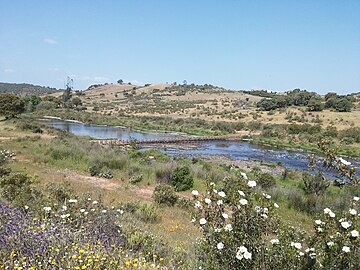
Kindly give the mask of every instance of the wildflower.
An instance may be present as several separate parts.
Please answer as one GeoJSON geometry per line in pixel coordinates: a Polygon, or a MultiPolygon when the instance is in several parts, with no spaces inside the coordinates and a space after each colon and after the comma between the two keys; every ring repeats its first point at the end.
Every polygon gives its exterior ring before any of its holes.
{"type": "Polygon", "coordinates": [[[332,212],[330,212],[329,215],[332,219],[333,218],[335,217],[335,214],[332,212]]]}
{"type": "Polygon", "coordinates": [[[51,211],[51,207],[45,207],[43,208],[46,212],[50,212],[51,211]]]}
{"type": "Polygon", "coordinates": [[[260,213],[262,209],[260,206],[255,206],[255,211],[258,213],[260,213]]]}
{"type": "Polygon", "coordinates": [[[69,213],[67,214],[66,214],[59,216],[63,219],[67,218],[71,215],[69,213]]]}
{"type": "Polygon", "coordinates": [[[195,208],[197,208],[201,209],[202,207],[202,205],[198,200],[195,204],[195,208]]]}
{"type": "Polygon", "coordinates": [[[350,215],[356,215],[357,213],[358,212],[354,209],[350,209],[349,211],[350,215]]]}
{"type": "Polygon", "coordinates": [[[85,212],[85,209],[80,209],[80,212],[83,213],[85,212]]]}
{"type": "Polygon", "coordinates": [[[105,210],[100,211],[103,213],[106,213],[108,211],[104,209],[105,210]]]}
{"type": "Polygon", "coordinates": [[[28,210],[29,208],[30,207],[26,205],[24,206],[25,210],[28,210]]]}
{"type": "Polygon", "coordinates": [[[246,174],[247,173],[241,172],[240,175],[246,180],[248,180],[248,178],[246,174]]]}
{"type": "Polygon", "coordinates": [[[192,195],[197,196],[199,195],[197,194],[199,194],[197,190],[192,190],[192,195]]]}
{"type": "Polygon", "coordinates": [[[330,241],[326,243],[328,244],[326,245],[330,246],[334,246],[334,242],[332,241],[330,241]]]}
{"type": "Polygon", "coordinates": [[[316,257],[316,253],[310,253],[309,256],[311,259],[315,259],[316,257]]]}
{"type": "Polygon", "coordinates": [[[210,182],[210,186],[215,186],[215,183],[214,182],[210,182]]]}
{"type": "Polygon", "coordinates": [[[77,200],[75,199],[69,199],[68,202],[71,203],[77,203],[77,200]]]}
{"type": "Polygon", "coordinates": [[[241,205],[247,205],[248,203],[249,202],[245,199],[240,199],[240,201],[239,201],[241,205]]]}
{"type": "Polygon", "coordinates": [[[343,246],[342,251],[346,253],[350,252],[350,248],[346,246],[343,246]]]}
{"type": "Polygon", "coordinates": [[[245,246],[241,246],[239,249],[240,252],[243,253],[247,252],[247,248],[245,246]]]}
{"type": "Polygon", "coordinates": [[[222,200],[218,200],[217,203],[218,207],[219,206],[223,204],[223,201],[222,200]]]}
{"type": "Polygon", "coordinates": [[[228,218],[228,214],[224,213],[222,213],[223,218],[226,219],[228,218]]]}
{"type": "Polygon", "coordinates": [[[264,193],[263,192],[263,196],[267,199],[270,199],[271,197],[271,195],[264,193]]]}
{"type": "Polygon", "coordinates": [[[191,219],[191,223],[194,223],[196,220],[194,217],[191,219]]]}
{"type": "Polygon", "coordinates": [[[279,205],[276,203],[274,203],[274,207],[277,208],[279,208],[279,205]]]}
{"type": "Polygon", "coordinates": [[[351,162],[349,162],[340,157],[339,160],[340,162],[346,166],[352,165],[351,164],[351,162]]]}
{"type": "Polygon", "coordinates": [[[221,230],[220,228],[214,228],[214,232],[218,233],[222,231],[221,230]]]}
{"type": "Polygon", "coordinates": [[[67,206],[65,205],[62,206],[63,211],[66,211],[67,210],[67,206]]]}
{"type": "Polygon", "coordinates": [[[295,242],[297,243],[291,242],[291,246],[295,247],[297,249],[301,249],[302,247],[301,243],[295,242]]]}
{"type": "Polygon", "coordinates": [[[219,196],[224,198],[225,196],[226,198],[226,194],[222,191],[218,193],[219,196]]]}
{"type": "Polygon", "coordinates": [[[204,200],[206,204],[210,204],[211,203],[211,199],[207,198],[204,199],[204,200]]]}
{"type": "Polygon", "coordinates": [[[278,244],[281,242],[277,239],[274,239],[270,240],[270,243],[274,245],[274,244],[278,244]]]}
{"type": "Polygon", "coordinates": [[[355,201],[359,201],[360,199],[360,197],[356,196],[354,196],[353,199],[355,201]]]}
{"type": "Polygon", "coordinates": [[[229,231],[229,232],[233,230],[231,229],[233,229],[231,224],[227,224],[225,227],[225,231],[229,231]]]}
{"type": "Polygon", "coordinates": [[[244,258],[247,259],[247,260],[252,258],[252,254],[249,252],[245,252],[244,254],[244,258]]]}
{"type": "Polygon", "coordinates": [[[351,223],[347,221],[343,221],[345,222],[341,222],[341,226],[345,229],[349,229],[347,228],[351,227],[351,223]]]}
{"type": "Polygon", "coordinates": [[[124,212],[124,210],[120,209],[115,210],[120,213],[122,215],[124,212]]]}
{"type": "Polygon", "coordinates": [[[256,186],[256,182],[254,181],[249,181],[247,185],[251,188],[257,187],[256,186]]]}
{"type": "Polygon", "coordinates": [[[219,249],[220,250],[224,248],[224,244],[221,242],[217,244],[217,249],[219,249]]]}
{"type": "Polygon", "coordinates": [[[322,221],[320,220],[315,220],[315,222],[317,225],[321,225],[322,223],[322,221]]]}
{"type": "Polygon", "coordinates": [[[317,229],[318,232],[323,232],[323,228],[319,227],[317,229]]]}
{"type": "Polygon", "coordinates": [[[242,191],[238,190],[239,195],[241,196],[245,196],[245,193],[242,191]]]}
{"type": "Polygon", "coordinates": [[[205,225],[207,221],[206,220],[205,218],[201,218],[199,222],[201,226],[202,225],[205,225]]]}
{"type": "Polygon", "coordinates": [[[301,256],[304,256],[304,253],[303,252],[299,252],[300,257],[301,256]]]}
{"type": "Polygon", "coordinates": [[[305,251],[307,253],[316,251],[315,250],[315,248],[307,248],[305,251]]]}
{"type": "Polygon", "coordinates": [[[327,208],[325,208],[324,211],[325,214],[329,214],[331,211],[331,209],[327,208]]]}
{"type": "Polygon", "coordinates": [[[268,218],[268,215],[264,214],[261,214],[261,217],[266,218],[264,219],[268,218]]]}
{"type": "Polygon", "coordinates": [[[219,192],[215,189],[213,189],[213,192],[217,194],[219,192]]]}
{"type": "Polygon", "coordinates": [[[97,202],[96,200],[91,203],[94,205],[98,204],[98,200],[97,202]]]}
{"type": "Polygon", "coordinates": [[[356,230],[352,230],[350,233],[352,238],[353,236],[354,238],[359,237],[359,232],[356,230]]]}

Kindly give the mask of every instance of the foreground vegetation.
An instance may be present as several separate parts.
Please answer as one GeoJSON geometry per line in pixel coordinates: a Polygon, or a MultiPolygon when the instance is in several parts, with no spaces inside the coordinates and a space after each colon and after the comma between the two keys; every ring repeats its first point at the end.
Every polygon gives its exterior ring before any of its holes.
{"type": "Polygon", "coordinates": [[[88,140],[75,137],[65,133],[19,120],[1,122],[0,136],[12,136],[12,140],[2,140],[0,147],[7,150],[1,152],[0,180],[1,202],[1,227],[2,235],[0,261],[2,267],[30,269],[68,268],[83,269],[155,268],[170,269],[192,269],[201,267],[205,269],[290,269],[355,269],[359,267],[359,197],[358,186],[347,184],[340,188],[322,177],[286,170],[282,176],[273,176],[255,169],[245,173],[244,168],[225,166],[194,159],[174,159],[156,151],[125,151],[115,148],[104,148],[88,140]],[[150,191],[150,197],[143,196],[144,191],[150,191]],[[176,193],[174,189],[187,191],[176,193]]]}

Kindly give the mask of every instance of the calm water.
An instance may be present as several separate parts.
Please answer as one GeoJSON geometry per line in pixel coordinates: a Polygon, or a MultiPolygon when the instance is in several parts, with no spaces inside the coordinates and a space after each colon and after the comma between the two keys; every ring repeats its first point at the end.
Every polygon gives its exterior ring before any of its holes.
{"type": "MultiPolygon", "coordinates": [[[[230,142],[226,141],[222,142],[216,141],[200,143],[198,148],[185,150],[168,148],[159,150],[164,152],[171,156],[186,157],[197,157],[203,155],[222,155],[234,160],[256,160],[274,163],[279,163],[283,166],[290,169],[309,170],[307,157],[309,153],[303,152],[291,151],[266,148],[243,141],[237,142],[230,142]]],[[[65,130],[75,135],[88,136],[101,139],[112,139],[116,138],[121,139],[143,139],[165,137],[170,137],[169,134],[146,133],[133,131],[126,128],[113,126],[87,125],[81,123],[77,123],[57,120],[47,121],[40,121],[41,123],[52,127],[65,130]]],[[[358,168],[359,166],[359,162],[354,160],[349,160],[358,168]]],[[[328,177],[333,175],[327,173],[328,177]]]]}

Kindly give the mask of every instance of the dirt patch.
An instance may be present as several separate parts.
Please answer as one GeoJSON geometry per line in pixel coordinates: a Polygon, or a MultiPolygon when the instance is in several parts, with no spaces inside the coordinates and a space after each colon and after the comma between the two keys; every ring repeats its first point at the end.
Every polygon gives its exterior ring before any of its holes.
{"type": "Polygon", "coordinates": [[[121,186],[120,185],[120,184],[114,182],[114,181],[104,178],[96,177],[92,176],[88,176],[72,172],[70,172],[65,174],[64,180],[66,180],[70,182],[75,182],[85,184],[85,185],[89,185],[107,190],[114,190],[121,186]]]}
{"type": "Polygon", "coordinates": [[[152,195],[154,191],[154,188],[150,187],[146,187],[148,188],[139,188],[135,190],[134,191],[136,195],[148,201],[151,201],[152,199],[152,195]]]}

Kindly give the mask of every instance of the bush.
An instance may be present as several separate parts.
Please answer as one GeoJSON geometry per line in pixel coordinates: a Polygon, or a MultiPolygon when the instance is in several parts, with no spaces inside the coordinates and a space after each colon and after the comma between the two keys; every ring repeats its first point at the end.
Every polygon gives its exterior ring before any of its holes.
{"type": "Polygon", "coordinates": [[[261,187],[265,189],[268,189],[276,185],[276,181],[274,176],[268,173],[258,173],[256,177],[256,180],[261,187]]]}
{"type": "Polygon", "coordinates": [[[145,203],[146,204],[141,204],[137,210],[136,213],[139,219],[143,221],[144,222],[148,222],[152,223],[157,221],[159,218],[156,205],[151,204],[149,205],[145,203]]]}
{"type": "Polygon", "coordinates": [[[318,173],[313,176],[308,173],[304,172],[303,175],[304,190],[306,194],[313,194],[317,196],[320,195],[324,194],[325,190],[329,187],[329,183],[321,173],[318,173]]]}
{"type": "Polygon", "coordinates": [[[135,175],[130,178],[129,181],[131,184],[136,184],[142,181],[143,179],[143,175],[141,174],[137,175],[135,175]]]}
{"type": "Polygon", "coordinates": [[[160,204],[164,204],[168,206],[174,206],[177,202],[179,198],[175,191],[173,187],[166,184],[161,184],[156,186],[154,191],[152,197],[156,203],[160,204]]]}
{"type": "Polygon", "coordinates": [[[179,167],[174,169],[171,176],[171,181],[176,191],[184,191],[189,189],[193,187],[194,179],[193,181],[193,176],[192,176],[188,167],[182,166],[184,167],[179,167]]]}

